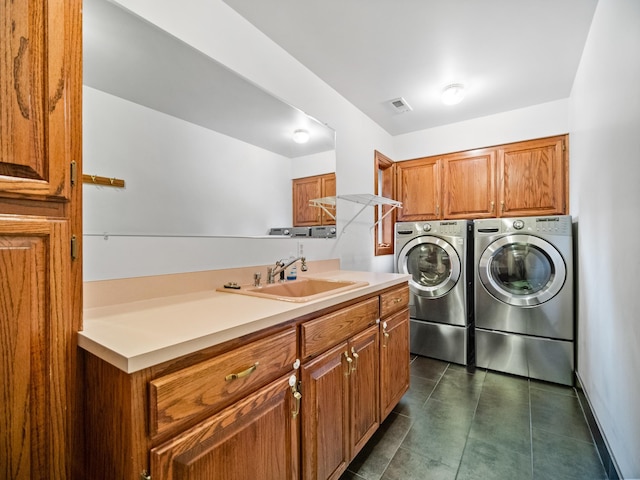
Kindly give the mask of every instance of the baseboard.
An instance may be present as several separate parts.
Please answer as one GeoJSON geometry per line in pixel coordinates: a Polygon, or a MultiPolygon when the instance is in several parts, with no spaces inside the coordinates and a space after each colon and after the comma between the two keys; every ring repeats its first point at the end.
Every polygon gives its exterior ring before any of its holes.
{"type": "Polygon", "coordinates": [[[578,372],[575,372],[576,381],[575,386],[578,396],[581,405],[598,451],[609,480],[619,480],[623,478],[620,472],[612,452],[596,418],[591,407],[590,401],[583,388],[578,372]]]}

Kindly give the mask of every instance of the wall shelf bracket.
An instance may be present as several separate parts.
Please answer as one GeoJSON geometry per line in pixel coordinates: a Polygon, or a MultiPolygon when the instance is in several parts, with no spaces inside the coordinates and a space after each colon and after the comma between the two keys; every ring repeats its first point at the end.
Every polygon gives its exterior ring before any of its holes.
{"type": "Polygon", "coordinates": [[[343,229],[344,230],[355,220],[366,207],[384,205],[391,206],[391,208],[369,228],[373,228],[379,223],[396,208],[402,208],[402,202],[376,195],[370,194],[349,194],[347,195],[340,195],[313,199],[309,201],[310,206],[314,206],[322,209],[335,220],[335,216],[327,208],[332,208],[335,210],[337,200],[339,199],[363,205],[363,206],[347,223],[343,229]]]}

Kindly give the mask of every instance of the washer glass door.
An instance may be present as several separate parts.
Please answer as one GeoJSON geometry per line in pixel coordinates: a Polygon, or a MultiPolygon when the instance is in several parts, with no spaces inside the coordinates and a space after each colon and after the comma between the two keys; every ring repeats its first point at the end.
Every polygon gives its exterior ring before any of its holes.
{"type": "Polygon", "coordinates": [[[496,298],[510,305],[519,306],[533,306],[541,304],[551,299],[561,290],[566,278],[566,268],[563,258],[553,246],[541,238],[529,235],[510,235],[501,238],[489,245],[482,255],[479,261],[479,275],[483,285],[488,292],[496,298]]]}
{"type": "Polygon", "coordinates": [[[461,269],[460,260],[454,248],[445,240],[431,236],[420,236],[410,241],[403,247],[398,257],[398,272],[412,274],[409,284],[421,296],[437,298],[447,294],[455,285],[460,277],[461,269]]]}

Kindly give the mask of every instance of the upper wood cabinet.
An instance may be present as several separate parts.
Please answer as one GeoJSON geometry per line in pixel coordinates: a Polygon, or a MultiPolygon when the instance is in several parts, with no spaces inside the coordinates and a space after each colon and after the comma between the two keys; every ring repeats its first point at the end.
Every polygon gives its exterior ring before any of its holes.
{"type": "Polygon", "coordinates": [[[403,203],[403,208],[398,211],[397,221],[418,221],[444,219],[477,219],[481,218],[564,214],[568,213],[568,180],[567,135],[558,136],[487,148],[398,162],[396,166],[397,199],[403,203]]]}
{"type": "Polygon", "coordinates": [[[58,479],[80,478],[74,467],[74,453],[81,447],[75,432],[83,425],[75,405],[76,355],[75,335],[82,323],[81,212],[81,186],[71,186],[71,161],[76,161],[78,176],[81,172],[82,78],[81,0],[0,0],[0,201],[0,356],[3,360],[0,365],[0,478],[21,479],[43,478],[58,479]],[[70,248],[75,234],[75,249],[70,248]]]}
{"type": "Polygon", "coordinates": [[[78,93],[74,91],[75,79],[69,75],[76,75],[79,69],[81,46],[80,0],[44,0],[25,2],[2,0],[0,7],[0,15],[3,20],[0,35],[2,46],[0,89],[2,96],[0,103],[0,116],[2,123],[0,142],[0,192],[5,196],[20,198],[36,196],[63,199],[68,199],[70,195],[69,165],[73,158],[70,146],[74,140],[70,122],[70,114],[77,106],[71,102],[79,101],[78,93]]]}
{"type": "Polygon", "coordinates": [[[508,217],[517,216],[565,214],[567,210],[568,180],[568,167],[565,159],[566,143],[566,137],[562,136],[512,144],[498,148],[499,182],[498,198],[500,211],[500,216],[508,217]]]}
{"type": "Polygon", "coordinates": [[[428,157],[396,163],[396,182],[397,200],[402,201],[402,208],[397,210],[397,221],[427,220],[441,218],[441,184],[439,172],[440,162],[438,158],[428,157]]]}
{"type": "MultiPolygon", "coordinates": [[[[293,226],[303,226],[334,225],[336,220],[320,208],[309,205],[309,200],[336,195],[336,177],[334,172],[329,174],[294,179],[292,182],[293,204],[293,226]]],[[[335,216],[335,209],[328,210],[335,216]]]]}
{"type": "Polygon", "coordinates": [[[495,190],[496,154],[494,149],[482,149],[448,155],[442,158],[443,182],[443,215],[439,218],[454,219],[483,218],[495,216],[496,188],[495,190]]]}

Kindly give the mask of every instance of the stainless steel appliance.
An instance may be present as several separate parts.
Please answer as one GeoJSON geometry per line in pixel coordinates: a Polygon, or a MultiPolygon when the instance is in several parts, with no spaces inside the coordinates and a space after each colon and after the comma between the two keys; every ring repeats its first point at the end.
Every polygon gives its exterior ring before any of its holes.
{"type": "Polygon", "coordinates": [[[316,226],[310,228],[310,236],[316,238],[336,238],[336,231],[337,231],[335,226],[316,226]]]}
{"type": "Polygon", "coordinates": [[[475,220],[474,225],[474,281],[476,356],[476,366],[567,385],[573,384],[574,351],[574,313],[572,225],[570,216],[531,217],[475,220]]]}
{"type": "Polygon", "coordinates": [[[410,349],[413,353],[469,366],[473,358],[472,311],[468,305],[469,293],[468,272],[470,272],[469,257],[471,244],[469,238],[472,228],[471,222],[464,220],[417,222],[401,222],[396,224],[395,237],[396,264],[398,272],[410,274],[410,349]]]}
{"type": "Polygon", "coordinates": [[[311,236],[311,231],[309,227],[278,227],[276,228],[270,228],[269,235],[278,235],[296,237],[307,237],[311,236]]]}

